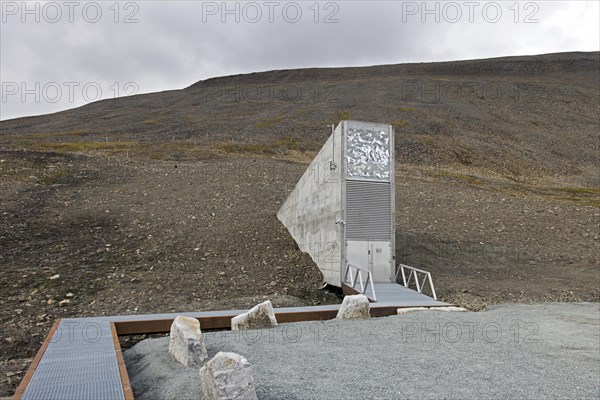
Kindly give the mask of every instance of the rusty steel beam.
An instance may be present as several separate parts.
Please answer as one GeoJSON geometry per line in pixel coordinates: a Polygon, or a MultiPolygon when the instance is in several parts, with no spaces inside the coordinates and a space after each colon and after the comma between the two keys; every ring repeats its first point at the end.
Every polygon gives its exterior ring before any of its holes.
{"type": "MultiPolygon", "coordinates": [[[[166,318],[164,319],[120,321],[114,323],[115,328],[118,335],[152,334],[157,333],[169,333],[173,318],[166,318]]],[[[278,322],[283,323],[289,323],[307,321],[327,320],[336,318],[337,310],[308,310],[306,311],[282,312],[276,312],[275,315],[278,322]]],[[[203,330],[216,329],[230,329],[232,315],[219,316],[197,317],[203,330]]],[[[372,317],[378,317],[396,315],[398,306],[377,306],[377,303],[373,303],[370,308],[372,317]]]]}
{"type": "Polygon", "coordinates": [[[123,357],[122,350],[119,341],[115,325],[112,321],[110,324],[113,341],[118,364],[122,385],[124,395],[126,400],[134,400],[134,396],[125,364],[123,357]]]}

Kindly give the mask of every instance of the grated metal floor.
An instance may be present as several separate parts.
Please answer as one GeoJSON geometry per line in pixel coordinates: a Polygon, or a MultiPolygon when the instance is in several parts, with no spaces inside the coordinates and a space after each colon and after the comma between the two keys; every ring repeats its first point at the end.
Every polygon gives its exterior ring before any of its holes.
{"type": "Polygon", "coordinates": [[[374,283],[377,300],[376,305],[390,305],[406,307],[417,307],[440,306],[449,306],[449,304],[439,301],[398,284],[389,282],[391,283],[374,283]]]}
{"type": "MultiPolygon", "coordinates": [[[[436,300],[426,295],[422,294],[398,284],[391,282],[387,283],[374,283],[375,294],[377,301],[373,305],[382,306],[415,307],[449,306],[449,304],[436,300]]],[[[371,299],[374,299],[370,285],[367,286],[364,294],[371,299]]],[[[350,282],[346,282],[346,285],[351,286],[350,282]]],[[[355,288],[360,287],[356,283],[355,288]]]]}
{"type": "Polygon", "coordinates": [[[94,320],[83,322],[76,319],[63,319],[59,324],[32,378],[23,395],[22,399],[67,400],[85,400],[90,399],[125,400],[109,321],[94,320]]]}

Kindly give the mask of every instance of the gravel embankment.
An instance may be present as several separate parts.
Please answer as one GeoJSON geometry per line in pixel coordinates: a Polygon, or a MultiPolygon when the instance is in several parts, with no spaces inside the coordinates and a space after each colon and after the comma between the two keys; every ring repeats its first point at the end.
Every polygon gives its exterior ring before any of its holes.
{"type": "MultiPolygon", "coordinates": [[[[204,338],[210,358],[220,351],[233,351],[246,357],[253,367],[256,389],[260,399],[397,399],[405,398],[460,399],[505,398],[533,399],[546,398],[600,398],[600,305],[596,303],[555,304],[492,306],[487,312],[462,313],[422,312],[370,320],[310,322],[281,325],[274,329],[237,333],[229,331],[205,333],[204,338]]],[[[188,369],[171,359],[167,350],[169,339],[165,338],[144,340],[124,353],[127,368],[137,399],[202,399],[198,369],[188,369]]]]}

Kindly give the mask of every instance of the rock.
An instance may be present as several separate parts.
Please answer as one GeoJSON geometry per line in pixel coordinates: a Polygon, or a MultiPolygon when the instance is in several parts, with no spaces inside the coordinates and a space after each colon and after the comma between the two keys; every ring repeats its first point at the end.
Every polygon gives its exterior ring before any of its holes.
{"type": "Polygon", "coordinates": [[[63,299],[65,300],[62,300],[59,302],[59,306],[64,306],[70,303],[70,300],[68,299],[63,299]]]}
{"type": "Polygon", "coordinates": [[[235,353],[227,352],[219,352],[200,369],[200,378],[205,400],[256,400],[257,397],[254,386],[253,377],[250,365],[245,358],[235,353]]]}
{"type": "Polygon", "coordinates": [[[66,297],[74,297],[74,294],[70,292],[66,294],[66,297]]]}
{"type": "Polygon", "coordinates": [[[467,310],[461,307],[451,306],[447,306],[443,307],[413,307],[401,308],[397,309],[397,315],[405,314],[410,312],[419,311],[433,311],[456,312],[466,312],[467,310]]]}
{"type": "Polygon", "coordinates": [[[55,274],[55,275],[49,277],[48,279],[50,280],[54,280],[60,278],[60,275],[59,274],[55,274]]]}
{"type": "Polygon", "coordinates": [[[345,296],[337,314],[336,318],[345,319],[368,318],[370,317],[370,306],[368,298],[362,294],[354,295],[345,296]]]}
{"type": "Polygon", "coordinates": [[[277,322],[271,302],[268,300],[257,305],[247,312],[236,316],[231,321],[231,329],[234,330],[255,329],[266,328],[277,326],[277,322]]]}
{"type": "Polygon", "coordinates": [[[411,312],[428,310],[430,308],[426,307],[408,307],[404,308],[398,308],[397,311],[397,315],[399,315],[406,314],[411,312]]]}
{"type": "Polygon", "coordinates": [[[465,312],[467,311],[465,308],[453,306],[448,306],[444,307],[433,307],[429,309],[435,311],[454,312],[465,312]]]}
{"type": "Polygon", "coordinates": [[[185,366],[190,367],[197,367],[208,357],[204,343],[202,341],[202,334],[200,328],[200,324],[197,319],[183,316],[177,316],[171,326],[170,332],[169,349],[169,353],[179,362],[185,366]]]}

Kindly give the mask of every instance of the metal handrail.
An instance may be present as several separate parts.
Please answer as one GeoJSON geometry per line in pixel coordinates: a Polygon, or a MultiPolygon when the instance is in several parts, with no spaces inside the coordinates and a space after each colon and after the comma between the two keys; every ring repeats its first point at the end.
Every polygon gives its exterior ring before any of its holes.
{"type": "Polygon", "coordinates": [[[370,283],[372,296],[373,296],[372,300],[377,302],[376,297],[372,274],[370,271],[348,264],[347,266],[346,273],[344,278],[344,282],[347,282],[348,274],[353,267],[357,272],[354,274],[350,273],[350,283],[352,288],[356,290],[355,286],[358,281],[360,284],[360,293],[364,294],[370,283]],[[366,273],[366,282],[363,282],[363,273],[366,273]]]}
{"type": "Polygon", "coordinates": [[[414,282],[418,293],[422,293],[423,288],[425,285],[426,281],[428,281],[432,296],[437,301],[437,297],[432,279],[431,273],[427,271],[416,268],[402,264],[400,264],[396,274],[396,281],[398,278],[398,274],[402,273],[403,285],[408,288],[411,283],[411,278],[412,280],[414,276],[414,282]],[[407,279],[405,269],[411,270],[407,279]],[[419,281],[419,273],[424,275],[422,281],[419,281]]]}

